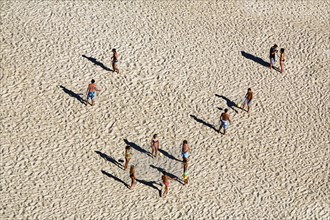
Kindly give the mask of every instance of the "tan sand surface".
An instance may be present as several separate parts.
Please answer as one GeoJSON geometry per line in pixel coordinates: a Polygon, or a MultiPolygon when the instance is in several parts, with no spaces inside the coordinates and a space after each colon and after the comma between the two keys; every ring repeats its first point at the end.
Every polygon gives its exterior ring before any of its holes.
{"type": "Polygon", "coordinates": [[[0,0],[0,56],[1,104],[0,219],[330,219],[330,184],[329,180],[330,142],[330,101],[329,97],[330,83],[330,4],[328,0],[224,1],[207,0],[203,1],[175,0],[78,1],[0,0]],[[189,167],[190,183],[186,187],[172,180],[167,198],[160,198],[161,169],[182,179],[181,143],[186,138],[192,148],[189,167]],[[233,121],[226,136],[217,133],[219,115],[230,103],[242,100],[249,86],[253,89],[255,96],[250,116],[243,110],[228,108],[233,121]],[[275,43],[287,50],[286,71],[283,75],[268,68],[268,49],[275,43]],[[132,163],[137,165],[137,177],[139,181],[134,190],[126,189],[130,181],[128,172],[122,169],[125,139],[134,147],[132,163]],[[102,91],[98,94],[95,107],[85,107],[80,99],[85,97],[86,88],[92,77],[102,91]],[[151,136],[155,133],[159,134],[163,156],[157,160],[149,157],[151,136]],[[118,48],[120,75],[111,71],[111,48],[118,48]]]}

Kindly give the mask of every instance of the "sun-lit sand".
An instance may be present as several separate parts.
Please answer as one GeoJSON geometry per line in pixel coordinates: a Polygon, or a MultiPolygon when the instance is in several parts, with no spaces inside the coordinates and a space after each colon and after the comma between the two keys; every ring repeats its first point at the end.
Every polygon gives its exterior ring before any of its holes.
{"type": "Polygon", "coordinates": [[[330,61],[330,2],[325,0],[303,1],[282,0],[276,1],[155,0],[151,1],[46,1],[0,0],[0,7],[1,150],[0,203],[0,219],[282,219],[330,219],[330,184],[329,180],[330,146],[330,101],[329,97],[330,83],[329,65],[330,61]],[[192,148],[189,166],[190,184],[186,187],[172,180],[167,198],[160,198],[162,169],[182,180],[181,145],[186,138],[192,148]],[[275,44],[286,49],[285,74],[268,69],[269,48],[275,44]],[[133,191],[126,187],[130,183],[129,172],[123,170],[124,149],[128,142],[133,148],[132,164],[136,165],[138,182],[133,191]],[[231,105],[241,101],[250,86],[255,93],[251,115],[231,105]],[[226,136],[217,133],[219,117],[224,108],[228,108],[233,121],[226,136]],[[84,105],[86,89],[92,78],[100,89],[94,107],[84,105]],[[155,133],[159,134],[162,157],[156,160],[149,157],[151,137],[155,133]],[[121,74],[113,73],[111,63],[111,48],[116,48],[119,54],[119,67],[121,74]]]}

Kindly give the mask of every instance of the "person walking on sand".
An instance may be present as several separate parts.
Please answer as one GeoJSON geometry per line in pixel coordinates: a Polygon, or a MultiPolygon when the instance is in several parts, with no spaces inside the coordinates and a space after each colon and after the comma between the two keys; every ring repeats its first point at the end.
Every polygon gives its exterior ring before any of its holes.
{"type": "Polygon", "coordinates": [[[277,53],[278,52],[277,49],[278,46],[275,44],[270,48],[270,57],[269,55],[270,59],[270,69],[272,69],[275,63],[275,56],[277,53]]]}
{"type": "Polygon", "coordinates": [[[117,49],[112,49],[113,55],[111,59],[112,59],[112,63],[113,71],[118,73],[119,75],[119,70],[117,66],[118,60],[118,54],[116,50],[117,49]]]}
{"type": "Polygon", "coordinates": [[[86,94],[87,95],[86,102],[86,107],[89,103],[88,100],[91,99],[92,101],[92,105],[93,107],[95,103],[94,100],[96,96],[96,92],[98,91],[102,91],[98,89],[97,88],[95,84],[95,80],[93,79],[92,79],[90,84],[88,86],[86,94]]]}
{"type": "Polygon", "coordinates": [[[165,189],[163,195],[161,195],[165,198],[169,190],[169,180],[175,180],[175,178],[171,178],[165,174],[163,174],[162,177],[163,184],[165,185],[165,189]]]}
{"type": "Polygon", "coordinates": [[[231,124],[230,116],[228,112],[228,109],[225,109],[223,113],[221,114],[220,119],[220,126],[218,132],[220,133],[222,127],[224,129],[224,133],[223,133],[225,136],[226,132],[227,128],[228,130],[229,124],[230,122],[231,124]]]}
{"type": "Polygon", "coordinates": [[[133,185],[134,187],[136,180],[135,171],[135,167],[133,164],[130,168],[130,173],[129,171],[130,175],[131,181],[130,189],[133,189],[133,185]]]}
{"type": "Polygon", "coordinates": [[[253,92],[252,92],[251,88],[248,88],[247,92],[245,96],[245,98],[243,102],[242,109],[244,110],[246,104],[247,104],[248,108],[247,112],[250,112],[252,103],[253,96],[253,92]]]}
{"type": "Polygon", "coordinates": [[[125,149],[125,161],[124,170],[127,170],[129,162],[131,159],[132,155],[132,151],[130,146],[126,146],[125,149]]]}
{"type": "Polygon", "coordinates": [[[285,55],[284,48],[281,48],[280,51],[280,56],[279,60],[280,60],[281,73],[284,73],[284,67],[285,55]]]}
{"type": "Polygon", "coordinates": [[[153,157],[155,156],[156,159],[157,157],[160,143],[157,135],[158,134],[154,134],[152,140],[151,140],[152,156],[153,157]]]}

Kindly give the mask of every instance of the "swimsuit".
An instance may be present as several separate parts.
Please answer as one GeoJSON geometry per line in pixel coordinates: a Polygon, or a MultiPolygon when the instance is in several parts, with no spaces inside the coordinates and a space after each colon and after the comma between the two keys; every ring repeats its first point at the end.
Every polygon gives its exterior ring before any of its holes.
{"type": "Polygon", "coordinates": [[[249,101],[247,98],[245,98],[244,103],[245,103],[249,106],[253,105],[252,104],[252,100],[249,101]]]}
{"type": "Polygon", "coordinates": [[[168,189],[169,185],[169,182],[165,182],[164,184],[168,189]]]}
{"type": "Polygon", "coordinates": [[[225,130],[228,129],[229,125],[229,122],[225,120],[221,120],[221,128],[222,126],[225,130]]]}
{"type": "Polygon", "coordinates": [[[182,155],[183,159],[188,159],[189,155],[189,153],[187,152],[182,152],[182,155]]]}
{"type": "Polygon", "coordinates": [[[127,152],[127,157],[126,155],[127,159],[131,159],[132,152],[127,152]]]}
{"type": "Polygon", "coordinates": [[[87,96],[87,99],[89,99],[89,98],[93,100],[95,98],[96,94],[95,92],[89,92],[87,96]]]}

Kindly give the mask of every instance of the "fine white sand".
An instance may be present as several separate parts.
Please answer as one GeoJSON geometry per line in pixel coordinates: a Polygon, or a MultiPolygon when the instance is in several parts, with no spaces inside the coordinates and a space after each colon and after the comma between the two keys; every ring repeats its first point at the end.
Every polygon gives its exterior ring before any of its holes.
{"type": "Polygon", "coordinates": [[[151,1],[46,1],[0,0],[0,24],[1,134],[0,219],[330,219],[329,147],[330,113],[329,87],[330,39],[330,2],[325,0],[303,1],[284,0],[276,1],[155,0],[151,1]],[[160,198],[161,169],[182,179],[182,164],[178,161],[183,139],[187,139],[192,148],[189,167],[190,182],[186,188],[176,181],[171,182],[167,198],[160,198]],[[226,136],[216,133],[213,127],[218,128],[218,119],[223,109],[228,107],[224,97],[233,102],[241,101],[249,86],[255,94],[250,117],[245,111],[229,109],[233,122],[226,136]],[[124,138],[134,146],[132,164],[137,164],[137,177],[140,181],[131,192],[126,186],[130,181],[128,172],[121,169],[125,144],[124,138]],[[269,48],[275,43],[287,50],[286,71],[283,75],[267,67],[269,48]],[[95,106],[85,107],[78,97],[85,97],[86,88],[91,79],[95,79],[97,85],[102,91],[98,94],[95,106]],[[158,132],[164,156],[156,160],[147,155],[150,150],[150,138],[158,132]],[[111,65],[111,48],[118,48],[120,75],[107,70],[111,65]]]}

